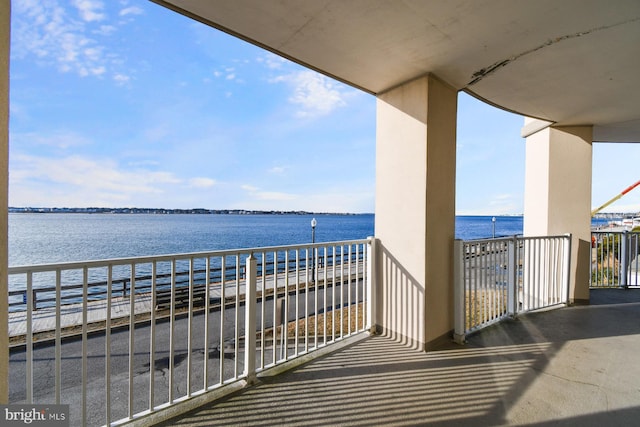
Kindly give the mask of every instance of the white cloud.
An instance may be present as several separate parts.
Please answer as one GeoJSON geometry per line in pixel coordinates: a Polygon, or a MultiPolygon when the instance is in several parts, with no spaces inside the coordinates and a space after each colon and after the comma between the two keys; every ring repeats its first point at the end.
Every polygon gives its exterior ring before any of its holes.
{"type": "Polygon", "coordinates": [[[263,56],[256,59],[257,63],[263,63],[267,68],[275,70],[281,69],[286,64],[291,62],[288,60],[272,53],[268,53],[263,56]]]}
{"type": "Polygon", "coordinates": [[[117,84],[121,86],[126,84],[130,81],[130,77],[126,75],[122,74],[117,74],[113,76],[113,79],[116,83],[117,84]]]}
{"type": "Polygon", "coordinates": [[[21,148],[27,145],[44,146],[56,148],[64,150],[74,147],[85,146],[91,144],[91,141],[85,137],[72,131],[51,131],[45,134],[39,133],[11,133],[11,147],[21,148]]]}
{"type": "Polygon", "coordinates": [[[87,22],[100,21],[105,19],[105,14],[101,12],[104,8],[104,4],[100,1],[94,0],[74,0],[73,3],[76,8],[77,8],[82,19],[87,22]]]}
{"type": "Polygon", "coordinates": [[[144,13],[144,12],[140,7],[132,6],[133,7],[128,7],[121,10],[119,13],[120,16],[135,15],[140,15],[144,13]]]}
{"type": "Polygon", "coordinates": [[[74,73],[82,77],[100,77],[110,72],[121,61],[118,55],[110,50],[99,40],[103,37],[108,37],[117,31],[117,27],[101,22],[107,19],[103,1],[89,0],[75,0],[70,3],[77,13],[67,4],[58,0],[44,2],[32,0],[24,0],[16,3],[12,18],[12,54],[14,58],[21,59],[33,57],[40,66],[54,67],[62,73],[74,73]]]}
{"type": "Polygon", "coordinates": [[[112,34],[117,31],[117,27],[110,25],[101,25],[98,29],[94,31],[97,34],[104,36],[108,36],[112,34]]]}
{"type": "MultiPolygon", "coordinates": [[[[12,195],[12,204],[21,206],[22,188],[34,193],[38,187],[42,189],[39,200],[46,199],[48,190],[52,187],[57,194],[65,194],[63,201],[76,199],[76,206],[85,206],[94,204],[98,199],[102,200],[106,194],[111,200],[116,194],[118,200],[135,200],[145,195],[163,195],[166,187],[183,183],[173,173],[143,169],[131,170],[127,168],[121,168],[114,160],[73,156],[52,158],[24,155],[17,155],[12,158],[11,183],[10,187],[16,191],[12,195]]],[[[59,206],[66,204],[51,194],[46,205],[59,206]]]]}
{"type": "Polygon", "coordinates": [[[216,181],[213,179],[203,177],[199,177],[197,178],[193,178],[189,180],[189,184],[191,187],[200,188],[210,188],[216,185],[216,181]]]}
{"type": "Polygon", "coordinates": [[[313,71],[305,70],[281,76],[271,80],[272,83],[284,82],[290,85],[293,92],[289,99],[291,103],[298,105],[301,108],[296,112],[296,116],[302,118],[310,118],[327,115],[336,109],[346,105],[345,99],[346,95],[344,86],[323,75],[313,71]]]}

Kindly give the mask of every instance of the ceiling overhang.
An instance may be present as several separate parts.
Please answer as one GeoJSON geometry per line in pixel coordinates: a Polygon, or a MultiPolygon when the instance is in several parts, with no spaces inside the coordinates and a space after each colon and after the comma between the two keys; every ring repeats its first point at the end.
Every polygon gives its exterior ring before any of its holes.
{"type": "Polygon", "coordinates": [[[449,0],[445,1],[405,0],[245,0],[223,1],[197,0],[153,0],[160,4],[374,95],[431,72],[458,90],[462,90],[501,108],[524,115],[554,122],[559,125],[593,125],[595,141],[640,142],[640,87],[635,80],[640,68],[640,3],[636,0],[539,0],[533,1],[491,0],[449,0]]]}

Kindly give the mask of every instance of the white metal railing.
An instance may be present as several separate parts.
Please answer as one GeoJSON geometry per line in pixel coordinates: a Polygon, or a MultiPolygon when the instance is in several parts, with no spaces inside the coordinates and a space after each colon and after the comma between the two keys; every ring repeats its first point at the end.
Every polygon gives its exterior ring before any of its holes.
{"type": "Polygon", "coordinates": [[[464,335],[521,312],[538,309],[560,304],[565,304],[568,300],[569,267],[571,236],[566,236],[517,237],[467,241],[455,240],[455,249],[454,301],[455,307],[455,337],[457,341],[464,341],[464,335]]]}
{"type": "Polygon", "coordinates": [[[640,233],[625,231],[616,232],[604,231],[593,231],[592,236],[591,265],[590,288],[605,288],[610,287],[633,288],[640,287],[640,233]]]}
{"type": "Polygon", "coordinates": [[[12,345],[9,377],[10,403],[70,403],[71,425],[117,425],[159,413],[172,406],[242,379],[250,380],[256,373],[371,328],[373,239],[307,245],[260,248],[17,267],[8,269],[11,290],[9,326],[12,345]]]}

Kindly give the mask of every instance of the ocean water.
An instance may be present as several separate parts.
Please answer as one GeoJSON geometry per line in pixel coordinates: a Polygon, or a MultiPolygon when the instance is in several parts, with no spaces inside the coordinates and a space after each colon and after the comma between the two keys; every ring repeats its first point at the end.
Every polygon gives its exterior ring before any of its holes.
{"type": "MultiPolygon", "coordinates": [[[[49,214],[13,213],[9,215],[9,266],[168,254],[306,243],[311,241],[311,215],[196,215],[96,214],[49,214]]],[[[370,215],[315,215],[317,222],[315,237],[316,242],[324,242],[367,238],[373,235],[374,216],[370,215]]]]}
{"type": "Polygon", "coordinates": [[[495,237],[503,237],[523,234],[523,216],[456,216],[456,230],[455,232],[456,238],[466,240],[489,238],[494,237],[494,225],[493,218],[495,218],[495,237]]]}
{"type": "MultiPolygon", "coordinates": [[[[9,218],[9,266],[155,255],[307,243],[311,241],[311,215],[188,215],[118,214],[10,213],[9,218]]],[[[316,242],[324,242],[359,239],[374,235],[374,214],[356,215],[317,215],[316,242]]],[[[464,240],[490,238],[494,235],[493,216],[456,216],[456,238],[464,240]]],[[[495,237],[518,235],[523,233],[523,216],[495,216],[495,237]]],[[[598,220],[594,220],[594,225],[598,225],[598,220]]]]}
{"type": "MultiPolygon", "coordinates": [[[[9,265],[11,266],[177,253],[307,243],[311,241],[311,215],[157,215],[135,214],[58,214],[10,213],[9,218],[9,265]]],[[[374,216],[370,214],[357,215],[317,215],[316,242],[326,242],[365,238],[374,235],[374,216]]],[[[487,238],[493,235],[492,216],[458,216],[456,220],[456,237],[463,239],[487,238]]],[[[503,217],[497,216],[495,226],[497,237],[522,233],[522,216],[503,217]]]]}

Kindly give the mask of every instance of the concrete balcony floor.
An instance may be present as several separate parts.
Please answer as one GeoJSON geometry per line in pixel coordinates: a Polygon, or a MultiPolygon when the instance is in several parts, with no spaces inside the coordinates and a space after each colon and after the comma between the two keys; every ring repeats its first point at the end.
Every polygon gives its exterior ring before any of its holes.
{"type": "Polygon", "coordinates": [[[373,336],[277,376],[262,376],[260,383],[165,424],[183,426],[238,425],[257,426],[395,426],[440,425],[450,426],[549,425],[602,426],[638,425],[640,415],[640,290],[593,290],[591,294],[591,305],[528,314],[490,327],[468,338],[468,344],[464,346],[453,344],[429,353],[416,351],[390,337],[373,336]]]}

